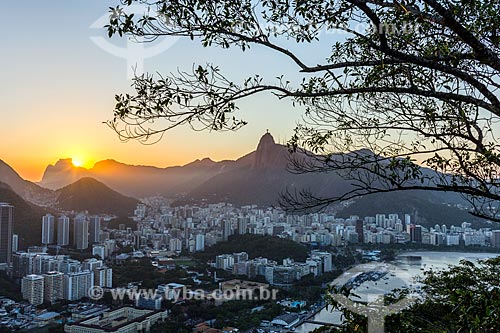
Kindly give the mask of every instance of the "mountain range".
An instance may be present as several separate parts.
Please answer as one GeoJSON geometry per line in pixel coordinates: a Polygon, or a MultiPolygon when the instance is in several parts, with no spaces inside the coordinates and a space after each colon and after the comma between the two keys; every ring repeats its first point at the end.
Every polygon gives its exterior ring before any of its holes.
{"type": "Polygon", "coordinates": [[[123,164],[113,160],[98,161],[91,169],[78,168],[73,166],[70,159],[63,159],[54,164],[48,166],[39,185],[45,188],[58,189],[84,177],[91,177],[103,183],[117,191],[131,197],[140,198],[153,195],[159,195],[186,200],[214,202],[225,201],[240,205],[248,204],[269,205],[276,204],[279,198],[279,194],[286,188],[312,188],[321,195],[338,195],[349,189],[349,184],[333,173],[327,176],[319,174],[295,175],[288,172],[289,154],[287,147],[276,143],[271,134],[267,133],[260,139],[256,150],[235,160],[225,160],[218,162],[213,161],[209,158],[198,160],[183,166],[160,168],[148,166],[139,166],[123,164]]]}
{"type": "Polygon", "coordinates": [[[51,190],[40,186],[32,182],[25,180],[10,166],[7,163],[0,159],[0,182],[6,184],[21,197],[28,201],[41,206],[49,206],[54,204],[54,197],[51,190]]]}
{"type": "MultiPolygon", "coordinates": [[[[111,189],[95,179],[86,177],[80,178],[74,182],[56,190],[49,189],[23,179],[17,172],[3,161],[0,159],[0,184],[12,191],[26,202],[37,207],[65,211],[87,211],[92,214],[103,213],[111,214],[119,216],[128,216],[132,214],[139,200],[133,198],[127,197],[111,189]]],[[[10,202],[0,195],[0,202],[10,202]]]]}
{"type": "MultiPolygon", "coordinates": [[[[238,205],[253,204],[268,206],[277,204],[280,193],[287,189],[298,189],[309,188],[321,196],[333,196],[343,194],[351,188],[350,183],[334,173],[308,174],[296,175],[287,171],[290,157],[287,147],[276,143],[271,134],[266,133],[261,138],[255,150],[235,160],[214,161],[209,158],[194,161],[186,165],[165,168],[137,165],[129,165],[112,160],[99,161],[90,169],[75,167],[70,159],[63,159],[47,167],[41,181],[36,184],[23,179],[15,170],[0,160],[0,181],[8,185],[10,189],[30,204],[52,209],[71,211],[87,210],[91,213],[108,213],[126,217],[131,214],[139,199],[147,196],[160,195],[175,199],[179,202],[228,202],[238,205]]],[[[380,213],[409,213],[416,218],[416,222],[426,225],[442,224],[457,225],[464,221],[476,223],[481,220],[473,217],[466,212],[451,205],[456,202],[456,197],[446,194],[421,191],[373,195],[356,200],[337,215],[339,216],[357,215],[362,216],[380,213]]],[[[0,201],[6,201],[1,195],[0,201]]]]}

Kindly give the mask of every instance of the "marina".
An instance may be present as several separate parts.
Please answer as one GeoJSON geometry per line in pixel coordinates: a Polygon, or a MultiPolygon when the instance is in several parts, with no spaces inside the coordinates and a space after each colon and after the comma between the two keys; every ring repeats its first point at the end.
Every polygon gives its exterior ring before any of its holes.
{"type": "MultiPolygon", "coordinates": [[[[392,263],[383,263],[377,262],[359,265],[346,272],[332,283],[337,286],[349,284],[352,286],[352,290],[361,298],[352,299],[364,303],[373,301],[378,297],[398,288],[411,287],[418,287],[418,278],[422,277],[424,272],[430,269],[439,270],[446,269],[450,265],[457,265],[462,260],[468,260],[473,262],[496,257],[500,254],[488,253],[444,252],[425,252],[409,252],[398,256],[392,263]]],[[[303,333],[308,333],[324,325],[341,325],[343,321],[342,312],[325,306],[319,311],[294,329],[294,332],[303,333]]]]}

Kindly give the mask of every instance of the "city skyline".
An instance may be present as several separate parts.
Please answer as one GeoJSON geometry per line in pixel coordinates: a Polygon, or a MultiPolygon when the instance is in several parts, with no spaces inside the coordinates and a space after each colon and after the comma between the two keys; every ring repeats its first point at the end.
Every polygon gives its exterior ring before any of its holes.
{"type": "Polygon", "coordinates": [[[0,27],[4,32],[0,55],[3,82],[0,97],[0,332],[134,333],[159,332],[198,333],[372,332],[395,331],[499,332],[500,278],[500,21],[500,1],[436,0],[396,1],[259,0],[239,1],[146,0],[0,1],[0,27]]]}

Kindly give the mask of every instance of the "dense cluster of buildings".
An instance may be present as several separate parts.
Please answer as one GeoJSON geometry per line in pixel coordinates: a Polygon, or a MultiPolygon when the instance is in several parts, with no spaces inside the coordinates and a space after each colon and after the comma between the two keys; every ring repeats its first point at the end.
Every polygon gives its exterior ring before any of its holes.
{"type": "Polygon", "coordinates": [[[55,320],[60,320],[62,319],[59,313],[51,312],[45,310],[41,310],[34,306],[26,302],[18,302],[4,296],[0,296],[0,328],[3,332],[14,331],[27,331],[46,326],[55,320]]]}
{"type": "Polygon", "coordinates": [[[492,230],[488,228],[478,229],[472,228],[470,223],[464,222],[459,226],[436,225],[429,228],[416,224],[412,223],[410,215],[406,214],[403,220],[399,219],[398,214],[378,214],[373,217],[366,217],[362,220],[357,216],[352,216],[347,219],[334,219],[338,222],[340,222],[344,225],[339,227],[340,231],[344,233],[345,237],[349,242],[356,243],[380,243],[384,244],[399,243],[415,243],[427,245],[442,246],[481,246],[500,247],[500,230],[492,230]]]}
{"type": "Polygon", "coordinates": [[[332,254],[328,252],[312,251],[310,257],[304,262],[296,262],[291,259],[285,259],[281,265],[275,261],[264,258],[256,258],[249,261],[247,252],[218,255],[215,259],[214,266],[219,269],[226,270],[231,270],[233,274],[246,276],[250,278],[254,278],[258,276],[264,276],[267,282],[275,286],[287,287],[292,285],[296,281],[307,275],[321,276],[324,273],[333,271],[332,254]]]}
{"type": "Polygon", "coordinates": [[[92,287],[97,286],[105,288],[111,288],[113,272],[111,268],[107,267],[102,260],[94,259],[88,259],[83,262],[71,259],[67,256],[52,256],[45,253],[19,252],[13,255],[12,266],[12,273],[14,278],[21,280],[23,298],[35,306],[45,302],[54,303],[59,300],[77,301],[88,296],[88,292],[92,287]]]}
{"type": "MultiPolygon", "coordinates": [[[[70,246],[70,219],[63,215],[56,219],[52,214],[43,215],[42,223],[41,247],[32,247],[26,252],[18,251],[17,236],[12,234],[13,216],[14,207],[8,204],[0,203],[0,264],[4,270],[8,271],[14,279],[21,282],[21,288],[23,296],[30,304],[37,305],[47,302],[52,303],[62,299],[74,301],[87,297],[89,289],[94,286],[107,287],[112,287],[112,269],[106,266],[103,260],[89,259],[82,262],[73,259],[65,255],[48,255],[46,251],[48,246],[70,246]]],[[[74,217],[73,234],[72,232],[74,249],[85,250],[92,246],[92,253],[102,259],[107,258],[115,249],[115,242],[109,239],[109,234],[101,231],[101,217],[79,214],[74,217]]]]}
{"type": "Polygon", "coordinates": [[[338,246],[350,243],[416,243],[440,246],[456,245],[471,246],[485,246],[500,247],[500,230],[482,229],[472,229],[470,223],[465,222],[458,226],[446,226],[450,224],[427,228],[417,223],[419,219],[406,214],[402,216],[398,214],[378,214],[361,218],[357,216],[346,218],[338,218],[335,214],[321,213],[302,215],[290,215],[277,208],[262,209],[256,206],[237,207],[226,203],[212,204],[201,207],[197,206],[186,206],[171,208],[160,198],[151,198],[145,205],[139,205],[135,213],[138,224],[138,231],[127,230],[111,236],[118,236],[117,241],[128,243],[138,249],[168,250],[174,254],[186,250],[190,252],[203,251],[206,247],[227,239],[232,235],[252,234],[277,236],[313,246],[338,246]]]}
{"type": "MultiPolygon", "coordinates": [[[[82,213],[76,215],[73,220],[73,248],[80,250],[86,250],[93,244],[102,243],[109,239],[109,235],[102,232],[101,226],[102,218],[99,216],[88,216],[82,213]]],[[[42,245],[47,246],[56,244],[59,246],[66,246],[70,245],[70,218],[64,215],[59,216],[56,223],[55,216],[48,214],[42,218],[42,245]]]]}
{"type": "MultiPolygon", "coordinates": [[[[107,264],[148,256],[152,258],[152,264],[163,270],[176,266],[172,257],[185,252],[199,252],[219,242],[228,240],[232,235],[268,235],[288,239],[308,245],[312,248],[364,243],[391,244],[411,243],[440,246],[487,246],[500,248],[500,230],[474,229],[466,221],[455,227],[447,223],[430,227],[421,226],[416,216],[393,214],[377,214],[373,216],[340,218],[333,213],[320,213],[301,215],[290,215],[277,208],[263,208],[253,205],[238,207],[225,203],[191,206],[171,207],[166,199],[159,197],[144,199],[135,211],[133,219],[137,225],[137,230],[122,224],[118,229],[103,228],[104,217],[80,213],[56,216],[48,214],[41,219],[41,247],[30,247],[26,252],[19,251],[17,235],[13,234],[14,206],[0,202],[0,268],[9,272],[13,278],[20,282],[23,298],[31,304],[53,303],[63,300],[77,302],[87,296],[92,287],[112,288],[113,284],[113,271],[107,264]],[[76,260],[67,255],[54,254],[62,248],[71,248],[87,254],[91,254],[94,258],[81,261],[76,260]],[[117,254],[118,244],[121,249],[128,248],[131,252],[117,254]]],[[[218,255],[212,266],[251,279],[262,277],[272,286],[287,287],[307,275],[318,276],[333,270],[332,253],[313,250],[304,262],[296,262],[288,258],[279,263],[267,258],[250,258],[246,252],[218,255]]],[[[149,313],[138,317],[126,314],[116,319],[110,314],[110,323],[95,319],[78,325],[68,326],[68,331],[76,332],[82,329],[107,330],[110,326],[119,331],[134,327],[132,331],[152,324],[145,318],[156,315],[161,306],[161,299],[138,298],[136,307],[151,309],[149,313]]],[[[167,299],[172,300],[182,285],[169,284],[158,286],[159,291],[167,291],[167,299]]]]}
{"type": "MultiPolygon", "coordinates": [[[[53,303],[59,300],[77,301],[88,296],[89,289],[96,286],[107,288],[112,288],[112,268],[107,267],[103,260],[93,259],[88,259],[83,262],[72,259],[66,255],[48,255],[46,249],[51,246],[61,247],[70,245],[70,220],[67,216],[63,215],[56,219],[53,215],[49,214],[42,217],[42,247],[32,247],[26,252],[17,251],[12,254],[10,271],[13,278],[21,281],[21,286],[23,298],[35,306],[46,302],[53,303]]],[[[87,250],[92,245],[92,254],[102,259],[106,259],[115,249],[115,242],[109,240],[109,234],[101,231],[101,217],[79,214],[74,217],[72,233],[73,248],[80,250],[87,250]]]]}
{"type": "Polygon", "coordinates": [[[121,307],[119,308],[97,313],[95,315],[76,322],[65,325],[65,333],[85,333],[89,332],[96,333],[104,333],[109,332],[122,333],[145,332],[149,332],[156,322],[164,321],[168,316],[168,311],[164,311],[158,310],[156,311],[144,309],[138,309],[131,307],[121,307]]]}

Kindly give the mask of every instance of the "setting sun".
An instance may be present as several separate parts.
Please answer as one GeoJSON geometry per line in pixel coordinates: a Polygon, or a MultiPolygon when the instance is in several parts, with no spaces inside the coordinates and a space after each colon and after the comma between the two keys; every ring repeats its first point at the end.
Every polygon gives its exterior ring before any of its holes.
{"type": "Polygon", "coordinates": [[[83,162],[79,159],[73,158],[72,160],[72,164],[76,167],[81,167],[83,166],[83,162]]]}

